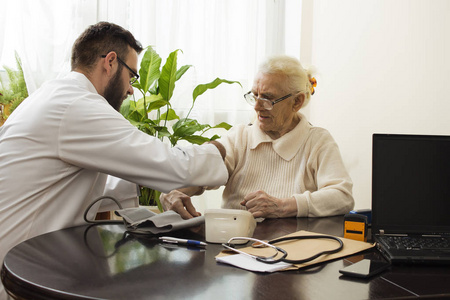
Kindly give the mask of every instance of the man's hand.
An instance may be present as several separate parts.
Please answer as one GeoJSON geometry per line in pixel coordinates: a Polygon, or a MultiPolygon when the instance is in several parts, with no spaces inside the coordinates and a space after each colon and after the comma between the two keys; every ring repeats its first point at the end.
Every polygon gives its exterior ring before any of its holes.
{"type": "Polygon", "coordinates": [[[174,190],[167,194],[161,193],[160,200],[163,207],[165,211],[172,210],[176,212],[184,219],[188,219],[202,215],[198,212],[197,212],[191,201],[191,197],[178,190],[174,190]]]}
{"type": "Polygon", "coordinates": [[[248,211],[252,213],[255,218],[263,217],[264,218],[274,218],[291,217],[297,215],[297,205],[294,197],[283,199],[276,198],[270,195],[263,191],[257,191],[248,194],[240,204],[246,207],[248,211]]]}

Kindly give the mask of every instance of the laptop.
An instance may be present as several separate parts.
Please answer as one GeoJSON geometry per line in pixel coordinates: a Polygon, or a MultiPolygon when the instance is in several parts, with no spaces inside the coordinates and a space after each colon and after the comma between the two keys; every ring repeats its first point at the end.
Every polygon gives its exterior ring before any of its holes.
{"type": "Polygon", "coordinates": [[[372,237],[383,254],[392,263],[450,264],[450,136],[392,134],[373,134],[372,202],[372,237]]]}

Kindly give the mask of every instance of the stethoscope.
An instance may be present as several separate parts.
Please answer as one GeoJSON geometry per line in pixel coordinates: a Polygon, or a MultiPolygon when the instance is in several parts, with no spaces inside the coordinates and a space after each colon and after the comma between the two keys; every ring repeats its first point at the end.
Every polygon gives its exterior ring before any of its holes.
{"type": "Polygon", "coordinates": [[[323,255],[336,253],[342,250],[343,246],[342,240],[337,237],[333,236],[325,235],[310,235],[306,236],[296,236],[284,237],[272,240],[268,242],[252,238],[246,237],[234,237],[230,239],[227,243],[222,244],[222,246],[229,250],[252,258],[264,263],[269,264],[274,264],[279,262],[283,262],[291,264],[301,264],[309,262],[323,255]],[[339,245],[335,248],[330,250],[325,250],[318,253],[314,255],[304,259],[296,260],[287,259],[288,252],[281,248],[273,245],[284,241],[295,240],[304,240],[308,239],[327,239],[336,241],[339,245]],[[275,250],[274,254],[270,256],[259,256],[250,254],[235,248],[232,242],[232,241],[243,240],[253,241],[252,247],[257,248],[265,247],[269,247],[275,250]],[[280,253],[281,257],[276,258],[280,253]]]}

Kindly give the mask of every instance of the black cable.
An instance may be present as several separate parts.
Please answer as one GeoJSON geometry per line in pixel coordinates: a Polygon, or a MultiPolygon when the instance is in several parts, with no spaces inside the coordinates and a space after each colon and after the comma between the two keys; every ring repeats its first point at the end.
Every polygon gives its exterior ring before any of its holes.
{"type": "Polygon", "coordinates": [[[84,213],[84,220],[88,223],[98,224],[103,223],[107,223],[112,224],[110,223],[119,224],[123,224],[123,221],[119,220],[89,220],[87,219],[87,215],[89,211],[95,203],[104,199],[110,199],[112,200],[118,205],[119,209],[123,209],[123,208],[119,201],[112,197],[108,196],[101,196],[93,201],[86,209],[84,213]]]}
{"type": "Polygon", "coordinates": [[[265,263],[272,264],[282,261],[283,262],[294,264],[300,264],[308,262],[313,260],[323,255],[336,253],[342,250],[343,246],[342,240],[338,238],[333,236],[321,235],[310,235],[308,236],[295,236],[280,238],[268,242],[271,244],[273,244],[285,241],[292,240],[320,239],[330,239],[338,242],[340,244],[337,248],[320,252],[308,258],[303,259],[299,260],[291,260],[286,258],[287,252],[278,247],[277,246],[277,250],[283,253],[283,255],[280,259],[272,260],[264,260],[264,258],[257,258],[257,260],[265,263]]]}

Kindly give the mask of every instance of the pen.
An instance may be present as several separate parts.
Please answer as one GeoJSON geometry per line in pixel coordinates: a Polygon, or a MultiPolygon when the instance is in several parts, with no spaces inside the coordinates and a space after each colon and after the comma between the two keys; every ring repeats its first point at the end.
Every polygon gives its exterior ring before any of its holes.
{"type": "Polygon", "coordinates": [[[188,245],[199,246],[206,246],[207,244],[207,243],[195,240],[183,239],[171,237],[160,237],[158,238],[164,242],[171,243],[188,245]]]}

